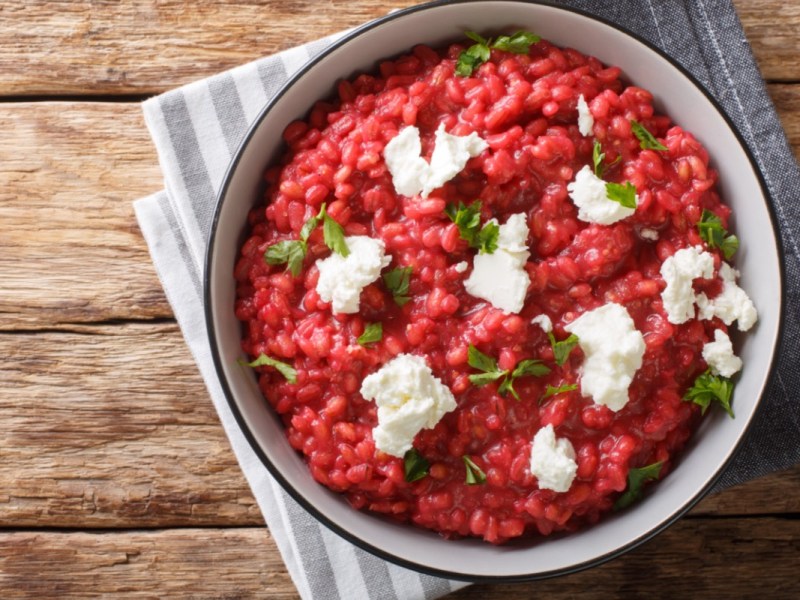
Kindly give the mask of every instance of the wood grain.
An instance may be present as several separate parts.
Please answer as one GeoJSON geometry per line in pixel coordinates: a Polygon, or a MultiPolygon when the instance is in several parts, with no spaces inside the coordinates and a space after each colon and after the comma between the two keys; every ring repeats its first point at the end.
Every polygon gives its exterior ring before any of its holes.
{"type": "MultiPolygon", "coordinates": [[[[74,331],[0,334],[0,410],[2,459],[0,463],[0,523],[23,527],[123,528],[128,527],[241,526],[262,524],[262,518],[232,454],[207,393],[176,325],[139,323],[110,326],[80,326],[74,331]]],[[[800,513],[800,466],[709,498],[695,509],[694,514],[761,514],[800,513]]]]}
{"type": "Polygon", "coordinates": [[[91,528],[226,525],[259,525],[263,520],[232,453],[206,391],[176,325],[170,324],[128,324],[99,328],[81,327],[77,331],[28,334],[0,334],[0,423],[0,523],[20,527],[78,527],[91,528]]]}
{"type": "Polygon", "coordinates": [[[155,152],[138,104],[44,102],[0,104],[0,283],[0,330],[57,327],[62,323],[92,322],[119,319],[162,318],[172,316],[134,216],[132,201],[164,187],[155,152]]]}
{"type": "MultiPolygon", "coordinates": [[[[299,597],[266,529],[192,529],[107,533],[27,531],[0,533],[0,584],[7,599],[50,597],[55,591],[66,597],[99,597],[154,598],[171,597],[295,599],[299,597]]],[[[474,585],[447,596],[451,600],[501,600],[538,597],[553,600],[606,600],[610,598],[719,598],[719,590],[732,590],[731,598],[792,598],[800,595],[800,581],[796,576],[796,557],[800,549],[800,521],[775,518],[752,519],[705,519],[683,520],[638,549],[597,568],[549,580],[519,584],[474,585]]]]}
{"type": "MultiPolygon", "coordinates": [[[[0,90],[2,95],[89,95],[154,94],[211,75],[251,60],[361,24],[395,9],[417,4],[408,0],[363,0],[348,3],[345,8],[331,0],[321,2],[268,0],[202,0],[189,3],[177,0],[135,0],[126,2],[56,1],[34,0],[0,6],[0,90]]],[[[800,81],[800,38],[797,34],[800,5],[782,0],[734,0],[763,75],[769,80],[800,81]]]]}

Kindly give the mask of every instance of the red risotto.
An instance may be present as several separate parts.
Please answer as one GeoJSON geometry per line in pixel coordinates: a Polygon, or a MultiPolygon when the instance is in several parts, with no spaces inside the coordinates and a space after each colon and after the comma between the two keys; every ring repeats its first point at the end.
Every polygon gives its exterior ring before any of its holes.
{"type": "Polygon", "coordinates": [[[730,412],[732,377],[742,364],[731,350],[727,330],[734,320],[746,330],[756,318],[728,263],[739,242],[725,230],[730,212],[715,191],[716,175],[700,142],[665,116],[654,112],[652,93],[624,82],[619,69],[540,39],[520,49],[492,46],[489,57],[458,68],[469,43],[436,50],[423,46],[339,85],[337,98],[316,103],[306,120],[289,123],[283,134],[287,149],[278,163],[267,170],[264,200],[249,213],[249,232],[235,267],[237,317],[243,324],[243,351],[251,357],[265,398],[282,418],[290,445],[303,455],[315,480],[346,497],[353,506],[436,531],[448,538],[475,536],[492,543],[580,528],[637,499],[643,482],[664,478],[712,399],[730,412]],[[465,146],[449,153],[444,176],[436,171],[437,129],[465,146]],[[386,145],[407,129],[420,142],[400,148],[404,163],[391,168],[386,145]],[[356,276],[363,277],[346,303],[328,289],[356,276]],[[398,191],[415,169],[421,169],[419,189],[398,191]],[[423,366],[416,372],[386,369],[401,360],[423,366]],[[335,258],[340,269],[321,277],[325,261],[335,258]],[[599,317],[611,305],[617,321],[599,317]],[[431,409],[436,394],[446,402],[431,409]]]}

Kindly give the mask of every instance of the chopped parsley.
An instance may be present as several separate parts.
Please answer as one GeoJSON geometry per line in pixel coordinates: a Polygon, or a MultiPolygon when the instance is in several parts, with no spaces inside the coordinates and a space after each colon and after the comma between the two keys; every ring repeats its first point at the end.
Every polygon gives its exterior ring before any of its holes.
{"type": "Polygon", "coordinates": [[[297,371],[288,364],[272,358],[261,352],[258,357],[250,363],[242,359],[238,361],[240,365],[251,367],[268,366],[277,370],[288,382],[293,384],[297,382],[297,371]]]}
{"type": "Polygon", "coordinates": [[[539,377],[549,374],[551,369],[540,360],[528,359],[520,361],[512,371],[500,369],[495,359],[481,352],[470,343],[468,350],[468,364],[483,373],[469,375],[469,381],[478,387],[502,379],[498,391],[502,396],[510,392],[515,399],[521,400],[513,386],[516,379],[520,377],[531,376],[539,377]]]}
{"type": "Polygon", "coordinates": [[[657,462],[650,465],[639,468],[631,468],[628,473],[626,490],[617,500],[612,508],[615,510],[619,510],[629,506],[641,498],[643,485],[645,482],[659,479],[663,462],[657,462]]]}
{"type": "Polygon", "coordinates": [[[576,390],[578,387],[577,383],[573,383],[571,384],[564,384],[557,387],[548,384],[545,392],[540,401],[541,402],[548,398],[558,394],[569,392],[576,390]]]}
{"type": "Polygon", "coordinates": [[[555,337],[552,332],[548,332],[548,337],[550,341],[554,356],[554,360],[558,366],[562,366],[567,360],[574,347],[579,343],[579,339],[577,335],[573,334],[561,341],[556,341],[555,337]]]}
{"type": "Polygon", "coordinates": [[[481,211],[481,201],[477,200],[468,206],[459,201],[458,206],[449,203],[445,209],[445,213],[457,227],[461,238],[467,242],[470,247],[476,248],[482,253],[492,254],[496,250],[499,237],[499,225],[493,221],[489,221],[481,227],[480,223],[481,211]]]}
{"type": "MultiPolygon", "coordinates": [[[[601,144],[595,139],[593,146],[593,158],[594,172],[597,178],[602,178],[607,165],[604,164],[606,154],[602,152],[601,144]]],[[[612,166],[621,161],[621,155],[618,155],[616,159],[608,166],[612,166]]]]}
{"type": "Polygon", "coordinates": [[[468,485],[478,485],[486,483],[486,475],[467,455],[463,455],[462,459],[465,465],[466,471],[465,483],[468,485]]]}
{"type": "Polygon", "coordinates": [[[286,240],[273,244],[267,248],[263,259],[270,265],[285,264],[294,277],[298,276],[302,268],[302,264],[307,252],[307,242],[312,232],[319,224],[321,219],[323,223],[324,243],[333,251],[345,257],[349,255],[349,249],[346,245],[343,228],[331,217],[326,213],[326,204],[323,203],[318,214],[308,219],[301,228],[299,240],[286,240]]]}
{"type": "Polygon", "coordinates": [[[357,343],[363,346],[380,341],[383,334],[382,325],[379,321],[375,323],[368,323],[365,327],[364,331],[357,339],[357,343]]]}
{"type": "Polygon", "coordinates": [[[661,151],[666,151],[668,148],[657,140],[647,129],[635,120],[630,121],[633,133],[638,139],[640,143],[640,147],[643,149],[651,149],[661,151]]]}
{"type": "Polygon", "coordinates": [[[722,225],[721,219],[711,211],[704,209],[701,218],[696,225],[700,236],[708,245],[710,249],[720,248],[726,260],[729,260],[737,250],[739,246],[738,238],[734,235],[728,235],[728,232],[722,225]]]}
{"type": "Polygon", "coordinates": [[[427,476],[429,472],[430,465],[429,461],[425,458],[415,449],[412,448],[404,454],[404,474],[406,482],[413,482],[421,479],[427,476]]]}
{"type": "Polygon", "coordinates": [[[625,208],[629,208],[636,209],[637,205],[636,200],[636,187],[629,181],[624,184],[614,183],[610,182],[606,183],[606,194],[608,199],[617,202],[625,208]]]}
{"type": "Polygon", "coordinates": [[[402,307],[410,300],[409,292],[410,276],[414,268],[409,266],[407,267],[398,267],[382,275],[384,283],[391,293],[396,304],[402,307]]]}
{"type": "Polygon", "coordinates": [[[688,390],[684,396],[683,400],[693,402],[701,407],[701,412],[704,414],[712,402],[717,402],[721,405],[731,418],[735,418],[731,405],[731,401],[734,385],[731,379],[717,375],[713,375],[709,369],[696,378],[692,387],[688,390]]]}
{"type": "Polygon", "coordinates": [[[491,48],[517,54],[528,54],[531,45],[539,41],[540,37],[530,32],[518,31],[509,36],[505,35],[500,36],[494,41],[484,38],[474,31],[466,31],[465,35],[476,43],[460,53],[457,60],[455,72],[457,76],[466,77],[471,76],[475,69],[490,59],[491,48]]]}

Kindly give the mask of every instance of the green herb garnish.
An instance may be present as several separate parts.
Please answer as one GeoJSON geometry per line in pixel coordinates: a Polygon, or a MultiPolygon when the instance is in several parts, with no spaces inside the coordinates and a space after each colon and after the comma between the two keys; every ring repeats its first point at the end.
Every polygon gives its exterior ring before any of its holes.
{"type": "Polygon", "coordinates": [[[493,42],[472,31],[466,31],[465,35],[476,43],[460,53],[456,66],[456,75],[464,77],[470,76],[476,68],[490,59],[491,48],[517,54],[528,54],[531,45],[539,41],[540,37],[530,32],[518,31],[510,36],[500,36],[493,42]]]}
{"type": "Polygon", "coordinates": [[[286,240],[271,245],[267,249],[264,255],[265,262],[272,265],[286,264],[288,269],[295,277],[299,275],[307,250],[307,245],[305,241],[297,240],[286,240]]]}
{"type": "Polygon", "coordinates": [[[239,359],[239,364],[250,367],[268,366],[276,369],[288,382],[293,384],[297,382],[297,371],[288,364],[272,358],[261,352],[258,357],[251,362],[248,362],[243,359],[239,359]]]}
{"type": "Polygon", "coordinates": [[[459,201],[458,207],[453,204],[448,204],[445,209],[445,213],[458,228],[460,237],[467,242],[470,247],[476,248],[482,253],[492,254],[496,250],[499,237],[499,225],[493,221],[489,221],[481,227],[480,223],[481,211],[481,201],[477,200],[468,206],[459,201]]]}
{"type": "Polygon", "coordinates": [[[481,352],[471,343],[468,348],[468,364],[483,373],[469,375],[470,382],[477,386],[482,386],[502,378],[498,391],[502,395],[510,392],[516,400],[521,400],[513,386],[514,382],[518,377],[531,376],[540,377],[550,373],[550,368],[539,360],[529,359],[520,361],[512,371],[500,369],[495,359],[481,352]]]}
{"type": "Polygon", "coordinates": [[[268,247],[263,258],[269,265],[286,264],[289,271],[296,277],[301,271],[303,261],[307,253],[307,241],[313,231],[322,219],[324,223],[324,241],[331,250],[345,257],[349,255],[349,250],[345,242],[343,228],[332,218],[326,213],[326,204],[324,202],[318,214],[308,219],[301,228],[299,240],[284,240],[268,247]]]}
{"type": "Polygon", "coordinates": [[[660,461],[644,467],[638,468],[630,468],[627,479],[628,483],[625,492],[618,498],[613,507],[614,510],[619,510],[627,507],[640,499],[642,492],[643,484],[649,481],[658,479],[659,478],[663,462],[660,461]]]}
{"type": "Polygon", "coordinates": [[[608,199],[617,202],[625,208],[629,208],[636,209],[636,187],[630,182],[626,182],[624,184],[612,183],[606,183],[606,194],[608,199]]]}
{"type": "MultiPolygon", "coordinates": [[[[593,146],[593,158],[594,172],[597,178],[602,178],[607,165],[602,163],[605,160],[606,154],[602,152],[601,144],[595,139],[593,146]]],[[[618,155],[616,159],[608,166],[612,166],[621,161],[621,155],[618,155]]]]}
{"type": "Polygon", "coordinates": [[[409,292],[410,276],[413,270],[411,266],[406,267],[398,267],[382,275],[384,283],[392,294],[395,302],[398,306],[404,306],[410,299],[409,292]]]}
{"type": "Polygon", "coordinates": [[[734,385],[731,379],[717,375],[713,375],[709,369],[696,378],[692,387],[688,390],[684,396],[683,400],[693,402],[701,407],[701,411],[703,415],[714,400],[721,405],[731,418],[735,418],[731,405],[731,401],[734,385]]]}
{"type": "Polygon", "coordinates": [[[368,323],[365,327],[364,331],[357,339],[357,343],[363,346],[380,341],[383,333],[382,329],[382,325],[379,321],[375,323],[368,323]]]}
{"type": "Polygon", "coordinates": [[[421,479],[428,475],[430,466],[429,460],[425,459],[416,449],[412,448],[404,454],[404,473],[406,482],[413,482],[421,479]]]}
{"type": "Polygon", "coordinates": [[[574,347],[579,343],[579,339],[577,335],[571,334],[565,339],[557,342],[552,332],[548,332],[548,336],[553,350],[555,362],[558,366],[562,366],[567,360],[574,347]]]}
{"type": "Polygon", "coordinates": [[[728,232],[722,225],[721,219],[711,211],[704,209],[700,220],[697,224],[697,228],[700,236],[708,245],[710,249],[720,248],[727,261],[731,258],[739,247],[739,243],[738,238],[734,235],[728,235],[728,232]]]}
{"type": "Polygon", "coordinates": [[[466,472],[465,483],[468,485],[478,485],[486,483],[486,475],[467,455],[463,455],[462,458],[466,468],[466,472]]]}
{"type": "Polygon", "coordinates": [[[573,383],[571,384],[566,384],[556,387],[548,384],[545,392],[540,401],[540,403],[546,399],[552,396],[559,394],[576,390],[579,384],[573,383]]]}
{"type": "Polygon", "coordinates": [[[635,120],[630,121],[633,133],[638,139],[640,143],[640,147],[643,149],[650,149],[662,151],[668,150],[668,148],[657,140],[647,129],[635,120]]]}
{"type": "Polygon", "coordinates": [[[323,228],[324,242],[332,251],[337,253],[346,258],[350,253],[345,240],[344,231],[341,225],[326,213],[324,204],[321,211],[323,219],[323,228]]]}

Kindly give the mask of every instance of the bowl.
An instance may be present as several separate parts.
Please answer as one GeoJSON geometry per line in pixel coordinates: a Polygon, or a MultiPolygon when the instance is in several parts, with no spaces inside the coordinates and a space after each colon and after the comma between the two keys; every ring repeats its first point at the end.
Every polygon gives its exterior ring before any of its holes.
{"type": "Polygon", "coordinates": [[[265,107],[252,126],[230,165],[220,192],[208,248],[205,278],[205,307],[209,337],[219,379],[237,420],[257,455],[289,494],[325,525],[357,545],[392,562],[429,574],[470,581],[528,580],[572,572],[598,564],[631,549],[659,533],[691,508],[713,485],[737,449],[756,410],[771,371],[781,328],[782,302],[782,266],[778,236],[765,185],[746,146],[714,99],[678,64],[638,37],[579,11],[531,2],[453,2],[427,4],[396,12],[351,32],[301,69],[265,107]],[[305,463],[286,441],[282,425],[263,397],[252,373],[239,367],[241,326],[234,316],[234,264],[244,235],[248,210],[258,201],[263,169],[282,152],[281,131],[293,120],[304,117],[316,100],[330,97],[338,80],[375,69],[378,61],[402,53],[420,42],[435,47],[463,38],[464,30],[511,32],[518,29],[532,30],[559,46],[575,48],[608,64],[622,67],[626,79],[654,93],[657,109],[691,132],[705,145],[719,174],[719,191],[734,213],[733,229],[742,243],[736,261],[743,286],[759,309],[760,321],[754,329],[734,342],[745,365],[735,391],[736,419],[730,419],[721,410],[709,412],[668,477],[651,488],[642,501],[630,509],[606,516],[600,523],[576,533],[495,546],[476,539],[448,541],[431,532],[355,510],[344,499],[313,480],[305,463]]]}

